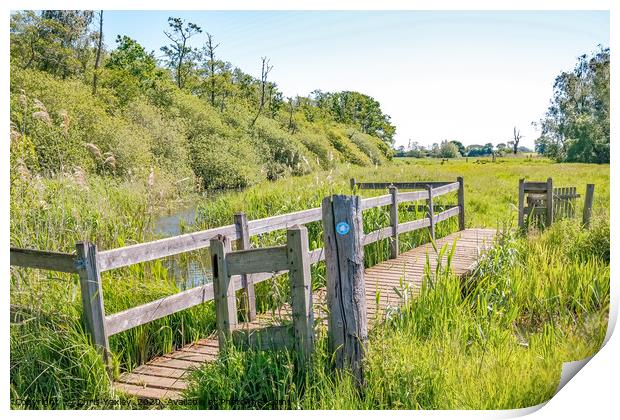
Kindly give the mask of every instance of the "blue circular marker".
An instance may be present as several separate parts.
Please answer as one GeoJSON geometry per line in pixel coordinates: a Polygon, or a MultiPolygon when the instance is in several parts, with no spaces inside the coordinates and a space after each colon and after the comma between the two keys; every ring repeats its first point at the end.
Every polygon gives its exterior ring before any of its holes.
{"type": "Polygon", "coordinates": [[[336,226],[336,232],[341,235],[345,235],[350,231],[350,227],[348,223],[344,222],[339,222],[336,226]]]}

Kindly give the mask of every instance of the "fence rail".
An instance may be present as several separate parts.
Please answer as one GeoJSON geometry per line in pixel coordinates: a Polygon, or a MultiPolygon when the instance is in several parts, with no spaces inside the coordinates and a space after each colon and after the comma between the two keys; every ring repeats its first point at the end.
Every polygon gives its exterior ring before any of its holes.
{"type": "MultiPolygon", "coordinates": [[[[280,274],[296,270],[297,288],[303,288],[311,265],[327,259],[324,248],[308,250],[307,235],[302,225],[323,220],[323,209],[319,207],[306,210],[250,221],[242,214],[235,215],[235,224],[99,252],[94,244],[87,242],[78,243],[74,254],[11,248],[11,265],[79,274],[87,327],[95,345],[100,348],[105,358],[109,352],[108,337],[138,326],[209,301],[216,301],[217,316],[225,321],[218,323],[218,328],[228,332],[234,325],[232,296],[239,290],[245,290],[249,306],[243,310],[255,314],[254,285],[280,274]],[[116,313],[105,315],[100,276],[102,272],[203,248],[211,247],[214,283],[200,286],[116,313]],[[287,246],[249,249],[249,237],[276,231],[287,228],[287,246]],[[230,251],[231,241],[237,241],[237,250],[230,251]],[[291,243],[295,244],[295,251],[301,255],[291,254],[291,243]],[[299,240],[307,242],[299,246],[299,240]]],[[[390,194],[359,200],[360,211],[390,205],[390,226],[363,235],[361,242],[365,245],[390,238],[392,258],[398,255],[398,235],[420,229],[429,228],[434,238],[434,225],[451,217],[459,215],[459,229],[464,229],[463,179],[459,177],[456,182],[376,183],[354,184],[359,188],[389,188],[390,194]],[[428,211],[423,219],[401,223],[397,220],[399,203],[413,202],[426,199],[428,211]],[[433,198],[458,190],[458,205],[436,214],[433,210],[433,198]],[[399,187],[404,189],[425,188],[420,191],[398,192],[399,187]]],[[[308,342],[312,340],[307,330],[308,320],[298,320],[298,335],[308,342]]],[[[307,315],[307,299],[299,295],[293,298],[307,315]]]]}
{"type": "Polygon", "coordinates": [[[45,251],[10,247],[10,265],[26,267],[45,270],[72,273],[78,273],[75,263],[75,254],[45,251]]]}

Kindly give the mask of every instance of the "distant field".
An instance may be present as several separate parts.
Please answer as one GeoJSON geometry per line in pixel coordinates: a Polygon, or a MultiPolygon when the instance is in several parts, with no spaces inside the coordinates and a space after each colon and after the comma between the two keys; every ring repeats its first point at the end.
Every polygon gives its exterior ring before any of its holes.
{"type": "MultiPolygon", "coordinates": [[[[570,163],[557,164],[543,158],[498,158],[495,163],[489,158],[452,159],[446,162],[439,159],[395,158],[391,164],[366,168],[351,166],[342,166],[335,170],[316,173],[308,176],[283,179],[276,182],[265,182],[239,193],[227,193],[214,200],[205,200],[202,205],[204,221],[208,226],[229,223],[235,211],[247,211],[251,219],[320,205],[320,200],[330,193],[350,193],[349,179],[353,177],[360,182],[390,182],[450,180],[463,175],[465,184],[466,222],[468,227],[496,227],[498,222],[511,221],[516,222],[516,211],[519,178],[544,181],[549,177],[553,177],[554,187],[575,186],[580,194],[584,195],[586,184],[591,183],[595,184],[594,214],[609,214],[609,165],[570,163]]],[[[360,191],[362,195],[383,194],[384,192],[360,191]]]]}

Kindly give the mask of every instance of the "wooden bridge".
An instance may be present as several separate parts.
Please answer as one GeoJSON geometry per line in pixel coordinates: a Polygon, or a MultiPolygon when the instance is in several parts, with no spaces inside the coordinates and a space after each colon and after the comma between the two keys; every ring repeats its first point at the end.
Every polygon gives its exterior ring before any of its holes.
{"type": "Polygon", "coordinates": [[[142,398],[175,399],[186,387],[185,377],[190,369],[214,360],[233,341],[236,345],[267,348],[294,347],[304,360],[313,352],[315,321],[328,325],[329,340],[334,351],[337,368],[351,363],[354,373],[362,365],[350,361],[363,356],[363,348],[367,335],[367,320],[379,320],[389,309],[401,305],[406,294],[414,295],[419,291],[427,263],[434,269],[438,263],[446,265],[446,259],[438,261],[437,252],[443,245],[455,246],[450,266],[453,273],[460,276],[470,273],[495,237],[497,231],[489,229],[465,229],[463,178],[458,178],[456,182],[358,183],[352,180],[353,192],[362,189],[388,189],[390,194],[362,199],[358,196],[328,196],[319,208],[250,221],[242,213],[235,215],[235,224],[111,250],[98,251],[96,245],[88,242],[77,243],[76,255],[28,250],[11,249],[11,264],[78,274],[87,327],[93,341],[107,362],[109,353],[108,337],[213,299],[216,307],[217,328],[213,335],[154,359],[130,372],[121,374],[113,384],[116,389],[142,398]],[[203,285],[114,314],[104,314],[100,272],[200,249],[210,247],[213,264],[213,283],[203,285]],[[291,305],[281,308],[279,317],[268,314],[256,314],[254,284],[288,272],[291,286],[291,305]],[[371,232],[363,233],[362,211],[383,206],[390,207],[390,226],[371,232]],[[391,259],[364,269],[363,246],[389,238],[391,259]],[[287,245],[264,248],[250,248],[250,237],[287,228],[287,245]],[[434,242],[400,253],[399,235],[425,228],[434,242]],[[399,204],[425,200],[425,218],[399,223],[399,204]],[[310,250],[305,224],[322,220],[324,231],[324,248],[310,250]],[[313,291],[309,266],[325,260],[327,271],[327,287],[313,291]],[[458,217],[459,231],[435,240],[436,225],[452,217],[458,217]],[[438,213],[434,211],[436,197],[457,192],[458,203],[438,213]],[[236,292],[242,290],[242,309],[249,322],[239,323],[236,292]]]}
{"type": "MultiPolygon", "coordinates": [[[[181,393],[187,386],[185,379],[191,369],[216,360],[220,351],[216,334],[154,359],[128,373],[123,373],[114,384],[115,388],[141,398],[166,399],[176,399],[181,397],[181,393]]],[[[396,258],[378,264],[365,271],[367,313],[371,321],[377,316],[384,314],[387,309],[399,306],[403,302],[401,279],[414,294],[420,290],[427,254],[434,255],[434,249],[428,244],[403,253],[396,258]],[[380,293],[379,308],[376,303],[376,292],[380,293]]],[[[451,266],[455,275],[464,276],[474,268],[483,252],[491,245],[496,234],[495,229],[467,229],[437,240],[436,246],[451,245],[456,240],[456,250],[451,266]]],[[[249,323],[237,324],[235,330],[258,332],[272,328],[274,324],[289,321],[291,316],[290,306],[282,309],[277,319],[270,314],[259,314],[255,320],[249,323]]],[[[326,289],[322,288],[313,293],[313,315],[315,320],[327,321],[326,289]]],[[[431,269],[436,267],[436,259],[430,257],[431,269]]],[[[274,338],[283,343],[288,337],[274,338]]]]}

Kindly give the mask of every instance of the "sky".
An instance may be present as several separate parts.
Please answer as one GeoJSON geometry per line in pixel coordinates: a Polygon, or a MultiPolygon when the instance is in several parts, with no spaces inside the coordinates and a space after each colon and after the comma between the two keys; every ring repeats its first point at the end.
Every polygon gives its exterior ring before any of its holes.
{"type": "MultiPolygon", "coordinates": [[[[539,134],[531,122],[540,120],[549,104],[555,77],[563,71],[571,71],[579,55],[596,51],[598,44],[609,46],[609,11],[465,11],[461,12],[433,11],[324,11],[246,11],[104,11],[104,37],[107,47],[113,48],[117,34],[129,35],[160,57],[160,47],[168,42],[162,31],[167,28],[167,16],[180,17],[197,24],[212,35],[220,45],[216,52],[222,58],[257,78],[260,74],[261,56],[267,56],[274,67],[269,76],[286,96],[307,95],[314,90],[331,91],[354,90],[370,95],[379,101],[397,129],[395,140],[396,146],[405,145],[411,140],[426,145],[446,139],[455,139],[467,144],[510,142],[515,125],[521,132],[523,145],[532,147],[539,134]]],[[[202,34],[192,38],[194,46],[201,47],[206,37],[202,34]]]]}

